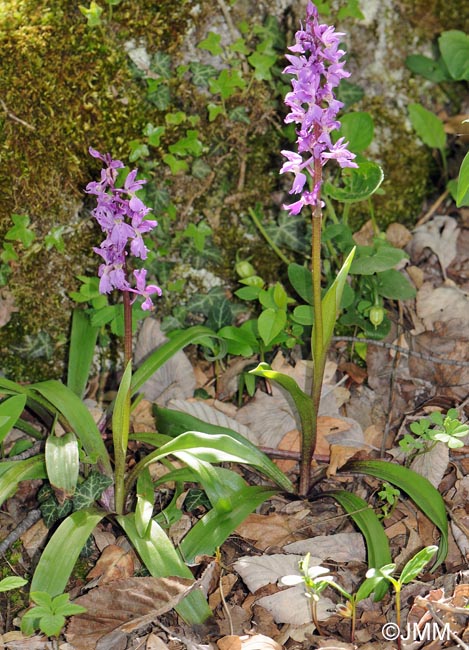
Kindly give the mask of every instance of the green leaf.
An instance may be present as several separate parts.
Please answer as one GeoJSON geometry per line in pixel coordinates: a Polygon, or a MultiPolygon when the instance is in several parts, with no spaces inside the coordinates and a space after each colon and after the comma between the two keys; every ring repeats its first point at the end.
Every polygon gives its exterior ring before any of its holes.
{"type": "Polygon", "coordinates": [[[441,53],[446,66],[452,78],[456,80],[469,80],[469,36],[463,32],[458,30],[450,30],[442,33],[438,40],[441,53]]]}
{"type": "Polygon", "coordinates": [[[325,351],[329,345],[334,329],[341,303],[344,288],[353,260],[355,252],[354,247],[344,262],[332,285],[328,289],[322,300],[323,330],[323,350],[325,351]]]}
{"type": "MultiPolygon", "coordinates": [[[[322,496],[330,496],[337,500],[344,509],[351,517],[364,536],[367,548],[368,562],[369,568],[379,568],[391,562],[391,555],[388,538],[380,521],[375,513],[369,506],[367,502],[353,493],[340,490],[327,492],[320,495],[322,496]]],[[[387,585],[383,584],[376,588],[375,593],[376,600],[380,600],[384,595],[387,590],[387,585]]]]}
{"type": "Polygon", "coordinates": [[[78,480],[79,470],[79,453],[77,440],[74,434],[71,432],[59,437],[55,435],[51,435],[47,438],[45,446],[45,459],[48,478],[55,491],[59,503],[63,503],[68,498],[74,494],[78,480]]]}
{"type": "Polygon", "coordinates": [[[210,103],[207,104],[207,108],[209,116],[209,122],[213,122],[220,115],[221,115],[225,114],[225,110],[223,106],[223,105],[210,102],[210,103]]]}
{"type": "Polygon", "coordinates": [[[112,430],[115,455],[125,455],[127,451],[130,419],[130,388],[132,376],[132,364],[130,360],[126,367],[120,383],[114,406],[112,417],[112,430]]]}
{"type": "Polygon", "coordinates": [[[42,616],[39,623],[40,629],[47,636],[58,636],[65,624],[65,617],[60,614],[47,614],[49,615],[42,616]]]}
{"type": "Polygon", "coordinates": [[[252,340],[246,340],[246,333],[240,328],[232,326],[222,327],[217,334],[227,342],[227,353],[237,355],[248,357],[254,353],[254,349],[258,348],[256,339],[252,340]]]}
{"type": "Polygon", "coordinates": [[[457,207],[461,207],[469,205],[469,151],[465,156],[461,165],[458,178],[457,193],[456,199],[457,203],[457,207]]]}
{"type": "Polygon", "coordinates": [[[17,395],[9,398],[0,403],[0,444],[4,441],[6,437],[19,418],[25,408],[26,400],[26,395],[17,395]]]}
{"type": "Polygon", "coordinates": [[[254,78],[261,81],[268,81],[272,80],[272,75],[271,71],[277,59],[277,55],[270,55],[256,51],[246,58],[249,63],[254,69],[254,78]]]}
{"type": "Polygon", "coordinates": [[[189,170],[189,164],[184,160],[178,160],[174,155],[169,153],[163,155],[163,160],[170,168],[172,174],[175,175],[179,174],[180,172],[184,172],[189,170]]]}
{"type": "Polygon", "coordinates": [[[379,273],[391,269],[403,259],[408,257],[404,250],[385,245],[378,248],[376,250],[370,249],[369,252],[360,250],[360,256],[355,259],[351,265],[350,270],[350,274],[365,275],[371,275],[375,273],[379,273]]]}
{"type": "Polygon", "coordinates": [[[130,152],[129,155],[129,161],[134,162],[138,160],[147,158],[150,154],[149,148],[148,148],[147,144],[140,140],[132,140],[128,143],[130,152]]]}
{"type": "Polygon", "coordinates": [[[406,584],[410,582],[418,576],[426,565],[438,551],[438,547],[433,545],[426,547],[420,551],[406,563],[400,575],[399,581],[402,584],[406,584]]]}
{"type": "Polygon", "coordinates": [[[106,514],[106,513],[91,509],[86,511],[75,512],[62,522],[55,532],[45,548],[42,552],[31,583],[31,591],[41,591],[46,592],[53,597],[63,593],[75,564],[82,549],[93,530],[106,514]]]}
{"type": "Polygon", "coordinates": [[[27,580],[16,576],[9,576],[0,580],[0,593],[15,589],[21,588],[23,586],[27,584],[27,580]]]}
{"type": "Polygon", "coordinates": [[[428,57],[421,55],[410,55],[405,60],[405,65],[415,74],[420,75],[434,83],[441,83],[442,81],[446,81],[450,79],[448,74],[446,68],[441,65],[440,61],[436,61],[428,57]]]}
{"type": "Polygon", "coordinates": [[[209,79],[209,88],[211,93],[216,94],[220,94],[224,101],[236,93],[237,89],[243,89],[246,87],[246,83],[237,69],[231,70],[224,68],[220,73],[217,79],[209,79]]]}
{"type": "Polygon", "coordinates": [[[188,414],[171,409],[167,409],[159,407],[155,407],[155,411],[158,423],[159,431],[173,437],[178,436],[187,431],[202,431],[207,434],[218,435],[223,434],[231,437],[238,441],[246,448],[246,452],[252,460],[256,460],[256,467],[268,478],[272,480],[283,489],[288,492],[293,492],[293,487],[290,481],[266,455],[259,451],[257,447],[239,433],[229,428],[207,423],[188,414]]]}
{"type": "Polygon", "coordinates": [[[342,170],[341,179],[344,185],[339,187],[332,184],[327,180],[324,184],[324,190],[327,195],[334,199],[342,202],[351,203],[362,201],[370,197],[380,186],[384,179],[384,175],[380,166],[376,163],[368,161],[359,162],[359,168],[349,168],[342,170]]]}
{"type": "Polygon", "coordinates": [[[205,39],[198,43],[197,47],[209,51],[214,57],[223,53],[223,49],[220,44],[221,40],[221,35],[214,32],[210,31],[205,39]]]}
{"type": "Polygon", "coordinates": [[[437,560],[432,570],[433,571],[445,560],[448,550],[448,525],[445,506],[444,502],[440,494],[426,478],[407,468],[390,462],[376,460],[374,461],[352,461],[345,466],[344,470],[375,476],[396,486],[407,494],[440,531],[441,536],[437,560]]]}
{"type": "Polygon", "coordinates": [[[152,479],[148,468],[145,468],[139,475],[137,482],[137,503],[135,511],[135,524],[138,532],[141,537],[145,537],[147,531],[152,517],[154,505],[154,488],[152,479]]]}
{"type": "Polygon", "coordinates": [[[444,130],[443,122],[433,113],[424,108],[421,104],[413,103],[408,106],[410,120],[414,129],[424,144],[432,148],[436,148],[444,151],[446,143],[446,134],[444,130]]]}
{"type": "Polygon", "coordinates": [[[314,323],[314,311],[312,306],[308,305],[300,305],[295,308],[291,317],[293,321],[302,325],[307,326],[312,326],[314,323]]]}
{"type": "Polygon", "coordinates": [[[91,507],[98,499],[102,494],[106,488],[112,485],[112,480],[108,475],[101,474],[97,471],[92,471],[85,480],[85,481],[78,485],[73,498],[73,506],[76,511],[83,510],[91,507]]]}
{"type": "Polygon", "coordinates": [[[211,65],[205,64],[195,61],[190,63],[189,68],[192,75],[192,81],[195,85],[199,87],[208,88],[209,80],[217,75],[218,71],[211,65]]]}
{"type": "Polygon", "coordinates": [[[169,80],[171,77],[171,57],[167,53],[160,51],[156,51],[152,56],[150,67],[152,71],[162,78],[169,80]]]}
{"type": "Polygon", "coordinates": [[[416,294],[416,291],[414,287],[404,275],[395,269],[389,269],[389,270],[378,273],[378,293],[388,299],[399,300],[406,300],[414,298],[416,294]]]}
{"type": "Polygon", "coordinates": [[[341,126],[336,138],[336,142],[339,137],[344,137],[345,141],[349,143],[348,148],[355,153],[359,153],[365,150],[372,142],[374,135],[374,124],[373,119],[368,112],[358,112],[348,113],[342,116],[340,120],[341,126]]]}
{"type": "Polygon", "coordinates": [[[287,318],[285,311],[277,309],[277,310],[276,310],[270,308],[263,310],[258,319],[258,331],[265,345],[267,346],[282,332],[285,327],[287,318]]]}
{"type": "Polygon", "coordinates": [[[313,299],[312,278],[311,271],[304,266],[302,266],[296,263],[292,263],[288,265],[288,277],[292,286],[296,292],[304,301],[310,305],[313,305],[313,299]]]}
{"type": "Polygon", "coordinates": [[[208,328],[201,326],[195,326],[176,333],[170,340],[159,347],[152,353],[148,357],[133,374],[131,385],[131,392],[133,396],[149,378],[167,361],[179,350],[190,344],[196,344],[210,337],[217,337],[216,333],[208,328]]]}
{"type": "Polygon", "coordinates": [[[29,229],[30,219],[27,215],[12,214],[12,219],[14,226],[9,229],[5,235],[5,240],[20,241],[25,248],[29,248],[34,240],[35,239],[35,235],[33,231],[29,229]]]}
{"type": "Polygon", "coordinates": [[[78,396],[71,390],[57,380],[48,380],[40,383],[31,385],[28,391],[33,400],[37,392],[50,403],[52,412],[57,411],[63,415],[80,441],[88,456],[93,457],[102,463],[106,472],[112,474],[109,457],[100,432],[91,414],[78,396]]]}
{"type": "Polygon", "coordinates": [[[238,491],[232,499],[234,506],[229,512],[223,512],[213,509],[204,515],[191,529],[183,539],[180,545],[181,552],[186,562],[190,564],[195,561],[195,556],[205,554],[211,555],[246,518],[252,511],[277,492],[266,487],[256,486],[246,486],[238,491]]]}
{"type": "Polygon", "coordinates": [[[0,506],[16,492],[18,485],[21,481],[33,479],[43,479],[47,478],[47,474],[44,460],[44,456],[41,454],[24,460],[18,461],[3,461],[0,465],[0,506]]]}
{"type": "Polygon", "coordinates": [[[91,368],[99,327],[92,327],[88,314],[82,309],[73,309],[72,322],[67,369],[67,387],[75,393],[78,397],[82,398],[85,392],[91,368]]]}

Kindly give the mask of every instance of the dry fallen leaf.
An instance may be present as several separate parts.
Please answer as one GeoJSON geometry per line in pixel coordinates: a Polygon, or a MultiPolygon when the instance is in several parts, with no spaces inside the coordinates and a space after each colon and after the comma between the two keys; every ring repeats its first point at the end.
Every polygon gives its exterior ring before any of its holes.
{"type": "Polygon", "coordinates": [[[148,650],[168,650],[168,646],[160,637],[153,633],[152,633],[147,637],[145,649],[148,650]]]}
{"type": "Polygon", "coordinates": [[[272,638],[259,634],[251,636],[246,635],[242,636],[235,636],[237,635],[226,636],[218,640],[217,644],[220,650],[282,650],[282,647],[275,641],[272,638]]]}
{"type": "MultiPolygon", "coordinates": [[[[311,603],[310,599],[306,597],[304,585],[301,584],[294,587],[288,588],[273,594],[261,597],[255,602],[271,613],[276,623],[280,624],[301,625],[311,622],[312,618],[311,613],[311,603]]],[[[335,612],[335,604],[327,597],[322,595],[317,605],[317,617],[319,621],[324,621],[330,618],[335,612]]]]}
{"type": "Polygon", "coordinates": [[[191,589],[193,581],[181,578],[161,578],[145,577],[143,578],[132,578],[114,582],[109,585],[95,588],[85,595],[76,599],[74,603],[81,605],[87,609],[86,613],[72,617],[67,628],[66,639],[78,650],[96,650],[100,648],[113,648],[125,641],[125,636],[138,628],[151,622],[174,607],[191,589]]]}
{"type": "Polygon", "coordinates": [[[320,558],[320,562],[330,559],[336,562],[365,562],[366,558],[366,554],[363,536],[359,533],[338,533],[330,535],[322,535],[307,539],[294,542],[285,546],[284,550],[288,553],[304,556],[308,552],[320,558]]]}
{"type": "Polygon", "coordinates": [[[131,552],[127,551],[119,546],[115,545],[110,545],[105,548],[92,570],[88,573],[87,578],[89,580],[100,578],[99,583],[102,585],[132,577],[134,572],[134,564],[131,552]]]}
{"type": "Polygon", "coordinates": [[[456,256],[457,250],[457,241],[459,230],[456,219],[446,216],[435,216],[432,220],[422,225],[415,228],[413,237],[410,246],[412,256],[418,258],[425,248],[430,248],[437,256],[444,274],[446,274],[446,269],[451,263],[456,256]]]}
{"type": "Polygon", "coordinates": [[[236,528],[236,532],[242,537],[253,541],[258,549],[264,550],[272,546],[282,546],[296,537],[295,532],[298,528],[303,527],[303,522],[299,521],[297,517],[274,513],[267,515],[252,513],[236,528]]]}

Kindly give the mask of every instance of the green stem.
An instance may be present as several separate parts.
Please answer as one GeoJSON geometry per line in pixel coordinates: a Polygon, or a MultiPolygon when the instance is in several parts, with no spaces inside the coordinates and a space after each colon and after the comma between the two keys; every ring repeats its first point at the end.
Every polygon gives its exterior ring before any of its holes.
{"type": "Polygon", "coordinates": [[[124,319],[124,367],[127,367],[128,363],[132,358],[132,308],[130,302],[130,293],[124,290],[123,295],[124,319]]]}
{"type": "Polygon", "coordinates": [[[348,220],[350,212],[351,204],[352,203],[345,203],[342,215],[342,223],[347,226],[348,226],[348,220]]]}
{"type": "Polygon", "coordinates": [[[250,207],[248,211],[254,223],[271,248],[283,262],[288,266],[291,262],[283,253],[278,247],[272,240],[264,228],[256,214],[254,210],[250,207]]]}
{"type": "Polygon", "coordinates": [[[371,197],[369,197],[368,200],[368,204],[373,230],[375,236],[379,236],[380,230],[377,223],[373,204],[371,197]]]}
{"type": "MultiPolygon", "coordinates": [[[[124,514],[125,508],[125,497],[126,493],[125,482],[125,478],[127,447],[130,425],[131,393],[130,382],[131,378],[131,374],[128,376],[128,386],[122,404],[117,399],[113,409],[119,409],[120,413],[114,413],[113,418],[113,432],[114,454],[115,465],[114,470],[115,508],[116,512],[120,515],[124,514]]],[[[132,310],[130,302],[130,295],[128,291],[123,291],[124,319],[124,368],[131,373],[132,348],[132,310]]],[[[125,374],[127,382],[127,371],[125,374]]]]}
{"type": "Polygon", "coordinates": [[[327,195],[323,195],[323,199],[326,205],[327,211],[327,216],[329,216],[334,224],[339,224],[339,220],[338,218],[332,202],[328,196],[327,195]]]}
{"type": "MultiPolygon", "coordinates": [[[[395,586],[395,596],[396,618],[396,622],[399,632],[401,627],[401,612],[400,589],[400,585],[398,582],[395,586]]],[[[401,650],[401,639],[400,634],[397,638],[397,646],[398,650],[401,650]]]]}

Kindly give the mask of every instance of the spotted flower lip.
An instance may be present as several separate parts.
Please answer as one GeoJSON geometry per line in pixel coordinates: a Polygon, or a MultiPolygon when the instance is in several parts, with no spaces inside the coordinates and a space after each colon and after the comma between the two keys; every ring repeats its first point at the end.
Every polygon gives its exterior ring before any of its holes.
{"type": "Polygon", "coordinates": [[[114,160],[109,153],[103,154],[90,146],[89,151],[90,155],[104,162],[104,167],[101,171],[100,181],[89,182],[84,191],[97,196],[97,204],[91,213],[106,236],[100,246],[92,249],[104,260],[98,270],[100,292],[106,294],[116,290],[135,293],[134,303],[138,295],[144,298],[142,309],[149,310],[153,308],[151,296],[155,294],[160,296],[163,291],[156,285],[146,285],[146,270],[142,269],[133,271],[135,286],[130,284],[127,272],[127,261],[130,256],[146,260],[148,251],[142,236],[157,227],[157,221],[145,218],[151,211],[135,193],[142,188],[146,180],[136,180],[138,169],[129,172],[122,188],[115,187],[119,169],[125,166],[120,160],[114,160]]]}
{"type": "Polygon", "coordinates": [[[341,126],[336,116],[344,104],[335,98],[334,90],[343,78],[349,77],[349,73],[344,68],[345,62],[341,60],[345,53],[339,46],[343,33],[335,31],[334,27],[319,23],[318,9],[309,0],[306,11],[306,21],[296,33],[294,45],[288,48],[289,52],[286,56],[288,63],[283,72],[294,76],[291,80],[292,90],[285,95],[285,103],[289,110],[284,122],[297,124],[297,152],[282,150],[282,154],[287,160],[281,168],[280,173],[290,172],[295,174],[290,194],[301,194],[300,199],[283,207],[292,215],[297,215],[305,205],[321,204],[320,196],[322,177],[318,178],[317,170],[322,168],[329,160],[334,160],[342,167],[358,167],[354,161],[355,155],[347,149],[348,144],[341,137],[334,145],[329,134],[341,126]],[[311,188],[307,181],[307,174],[311,179],[311,188]]]}

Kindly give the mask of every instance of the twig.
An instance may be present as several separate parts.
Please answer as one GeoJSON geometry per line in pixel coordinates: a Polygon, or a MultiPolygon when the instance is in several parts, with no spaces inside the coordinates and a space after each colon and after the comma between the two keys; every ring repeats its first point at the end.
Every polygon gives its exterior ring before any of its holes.
{"type": "Polygon", "coordinates": [[[36,130],[34,126],[30,124],[19,118],[9,110],[5,103],[1,98],[0,100],[0,104],[2,107],[7,116],[8,117],[14,121],[20,124],[21,124],[31,130],[36,130]]]}
{"type": "Polygon", "coordinates": [[[8,458],[8,461],[14,461],[25,460],[32,457],[36,455],[40,452],[43,445],[43,441],[38,441],[28,449],[23,452],[16,455],[8,458]]]}
{"type": "MultiPolygon", "coordinates": [[[[232,20],[229,9],[223,0],[216,0],[223,14],[229,30],[232,37],[235,41],[239,36],[239,32],[235,26],[232,20]]],[[[242,62],[243,73],[247,75],[249,68],[245,55],[239,52],[239,56],[242,62]]]]}
{"type": "Polygon", "coordinates": [[[449,190],[445,190],[432,205],[429,209],[417,222],[416,227],[424,224],[431,219],[433,215],[447,197],[449,193],[449,190]]]}
{"type": "Polygon", "coordinates": [[[388,342],[375,340],[373,339],[350,336],[334,336],[331,340],[336,341],[353,342],[364,343],[381,347],[395,351],[405,356],[412,356],[423,360],[430,361],[436,364],[440,364],[463,367],[469,367],[469,362],[443,358],[444,357],[436,357],[432,355],[411,350],[405,348],[388,342]]]}
{"type": "Polygon", "coordinates": [[[15,529],[11,531],[7,537],[0,543],[0,554],[5,553],[13,543],[17,541],[21,536],[23,534],[37,522],[41,517],[41,513],[39,509],[36,509],[29,512],[26,516],[18,525],[15,529]]]}
{"type": "MultiPolygon", "coordinates": [[[[450,636],[457,644],[457,645],[465,650],[469,650],[469,646],[463,642],[461,638],[456,635],[451,629],[441,618],[436,612],[432,604],[428,601],[422,598],[416,598],[416,602],[421,606],[423,606],[428,610],[432,617],[443,629],[447,629],[450,636]]],[[[448,608],[450,612],[454,612],[454,608],[448,608]]],[[[439,608],[441,604],[437,604],[439,608]]]]}

